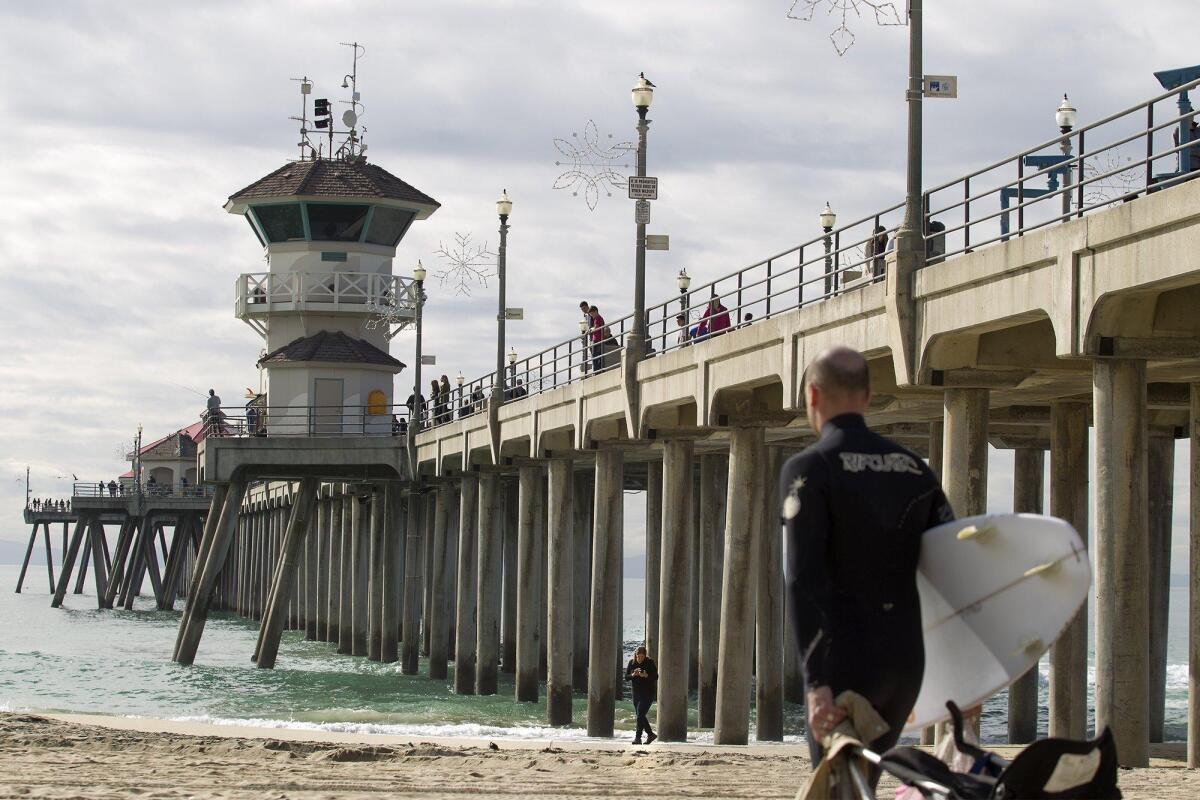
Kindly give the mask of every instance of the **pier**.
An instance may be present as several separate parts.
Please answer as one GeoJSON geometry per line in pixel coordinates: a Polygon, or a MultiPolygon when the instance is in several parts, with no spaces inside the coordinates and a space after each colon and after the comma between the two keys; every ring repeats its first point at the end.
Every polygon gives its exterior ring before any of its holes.
{"type": "MultiPolygon", "coordinates": [[[[658,715],[662,741],[687,740],[689,694],[697,692],[700,722],[721,746],[748,743],[753,701],[758,741],[783,740],[783,702],[799,700],[799,671],[785,608],[776,480],[782,463],[813,440],[802,404],[803,367],[828,346],[849,345],[868,356],[874,393],[868,423],[930,461],[958,515],[987,511],[988,446],[1015,451],[1014,510],[1038,511],[1048,482],[1050,512],[1095,535],[1096,726],[1112,728],[1125,766],[1146,766],[1151,742],[1162,741],[1174,442],[1191,439],[1192,702],[1188,753],[1200,764],[1200,556],[1200,202],[1200,183],[1188,165],[1192,82],[922,193],[924,255],[881,251],[878,234],[896,235],[902,206],[892,205],[704,285],[681,285],[680,294],[607,324],[616,357],[596,357],[596,344],[577,334],[459,387],[448,414],[430,416],[395,401],[393,379],[407,367],[387,352],[393,336],[410,329],[418,334],[413,385],[422,389],[420,337],[425,275],[392,276],[392,258],[408,226],[436,212],[438,202],[355,153],[290,163],[230,197],[225,209],[246,219],[269,254],[270,272],[238,277],[235,314],[264,337],[267,389],[245,405],[211,409],[195,451],[197,480],[211,497],[73,497],[74,530],[54,591],[60,604],[80,554],[89,554],[102,608],[128,597],[148,572],[161,609],[186,596],[173,660],[196,662],[208,613],[221,609],[260,621],[256,666],[275,667],[283,630],[297,630],[345,655],[398,663],[400,671],[450,683],[459,694],[495,695],[501,671],[514,674],[515,702],[536,701],[544,688],[550,725],[585,725],[589,736],[611,737],[623,674],[621,621],[625,491],[647,492],[647,642],[662,675],[658,715]],[[718,334],[682,335],[675,316],[687,316],[719,298],[733,323],[718,334]],[[1141,180],[1113,197],[1092,192],[1115,168],[1095,167],[1131,148],[1117,171],[1140,170],[1141,180]],[[115,555],[108,556],[104,524],[120,524],[115,555]],[[588,697],[585,718],[571,713],[575,694],[588,697]],[[1095,470],[1089,468],[1089,428],[1096,438],[1095,470]]],[[[1087,730],[1087,607],[1050,651],[1050,735],[1085,737],[1087,730]]],[[[1030,742],[1038,719],[1035,674],[1010,689],[1010,738],[1030,742]]],[[[30,548],[41,529],[48,547],[50,519],[36,518],[30,548]]]]}

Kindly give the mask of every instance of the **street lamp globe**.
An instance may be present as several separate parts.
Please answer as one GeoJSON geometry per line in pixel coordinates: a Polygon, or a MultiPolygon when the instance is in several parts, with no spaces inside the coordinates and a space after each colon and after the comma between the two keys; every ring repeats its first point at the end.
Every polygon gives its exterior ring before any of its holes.
{"type": "Polygon", "coordinates": [[[510,348],[507,358],[510,366],[514,366],[517,360],[517,354],[514,348],[510,348]]]}
{"type": "Polygon", "coordinates": [[[819,217],[821,227],[827,232],[832,230],[836,223],[836,214],[831,208],[829,203],[827,202],[819,217]]]}
{"type": "Polygon", "coordinates": [[[579,328],[581,334],[586,334],[589,329],[589,321],[581,319],[578,324],[579,328]]]}
{"type": "Polygon", "coordinates": [[[461,389],[465,380],[464,376],[460,371],[456,377],[456,382],[457,386],[461,389]]]}
{"type": "Polygon", "coordinates": [[[1056,122],[1063,134],[1070,132],[1075,127],[1077,111],[1070,103],[1067,94],[1064,93],[1062,101],[1058,107],[1055,114],[1056,122]]]}
{"type": "Polygon", "coordinates": [[[508,196],[506,190],[503,190],[500,199],[496,201],[497,212],[500,217],[508,217],[511,213],[513,203],[508,196]]]}
{"type": "Polygon", "coordinates": [[[687,273],[685,268],[681,268],[677,277],[677,285],[681,293],[685,292],[690,288],[691,278],[687,273]]]}
{"type": "Polygon", "coordinates": [[[649,108],[653,99],[654,90],[652,85],[646,80],[644,76],[641,76],[638,82],[631,91],[632,100],[635,108],[649,108]]]}
{"type": "Polygon", "coordinates": [[[422,261],[418,259],[418,263],[413,271],[413,278],[419,283],[423,283],[427,275],[427,271],[423,266],[422,261]]]}

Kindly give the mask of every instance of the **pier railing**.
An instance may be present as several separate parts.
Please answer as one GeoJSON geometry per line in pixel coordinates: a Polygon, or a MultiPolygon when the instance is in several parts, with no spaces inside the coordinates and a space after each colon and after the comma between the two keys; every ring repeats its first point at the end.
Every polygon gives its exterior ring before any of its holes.
{"type": "Polygon", "coordinates": [[[201,414],[205,436],[213,438],[286,437],[301,436],[333,436],[338,437],[381,436],[406,437],[409,425],[409,409],[402,405],[328,405],[257,406],[250,408],[243,406],[227,406],[201,414]]]}
{"type": "Polygon", "coordinates": [[[126,479],[120,482],[90,481],[78,481],[73,484],[72,497],[97,498],[129,498],[138,496],[192,498],[209,497],[212,493],[212,487],[183,481],[171,483],[146,482],[138,485],[126,479]]]}
{"type": "MultiPolygon", "coordinates": [[[[1197,114],[1170,108],[1184,93],[1200,86],[1196,80],[929,190],[923,195],[923,223],[927,268],[960,255],[1157,191],[1200,176],[1200,138],[1188,126],[1197,114]]],[[[896,232],[902,220],[903,204],[898,203],[814,237],[798,245],[647,307],[646,320],[648,356],[698,344],[731,330],[883,281],[887,253],[894,248],[896,232]]],[[[631,314],[608,322],[599,342],[592,342],[590,333],[576,335],[520,360],[505,371],[505,399],[515,399],[566,385],[617,365],[633,318],[631,314]]],[[[487,398],[496,376],[490,373],[467,384],[469,394],[478,387],[487,398]]],[[[487,404],[468,405],[464,417],[482,411],[487,404]]]]}

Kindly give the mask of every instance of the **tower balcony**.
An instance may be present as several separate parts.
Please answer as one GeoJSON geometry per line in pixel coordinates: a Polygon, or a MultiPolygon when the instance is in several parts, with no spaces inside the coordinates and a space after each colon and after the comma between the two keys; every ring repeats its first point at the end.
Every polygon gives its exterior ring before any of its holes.
{"type": "Polygon", "coordinates": [[[386,328],[389,339],[415,321],[417,310],[417,285],[414,280],[389,274],[342,272],[289,272],[242,273],[236,280],[235,315],[266,337],[266,318],[272,314],[350,314],[377,319],[380,326],[386,328]]]}

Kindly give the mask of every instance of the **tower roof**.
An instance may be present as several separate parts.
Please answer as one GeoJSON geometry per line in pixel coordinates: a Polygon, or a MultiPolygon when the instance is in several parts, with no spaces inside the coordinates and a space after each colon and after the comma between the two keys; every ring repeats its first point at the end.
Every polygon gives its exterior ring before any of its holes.
{"type": "Polygon", "coordinates": [[[228,202],[232,205],[240,205],[254,200],[300,196],[311,197],[378,199],[393,200],[433,207],[429,211],[440,207],[440,203],[381,167],[361,159],[347,160],[316,159],[289,163],[231,195],[228,202]]]}
{"type": "Polygon", "coordinates": [[[355,338],[341,332],[321,331],[310,336],[299,338],[262,357],[257,363],[268,366],[300,362],[328,362],[382,366],[389,367],[396,371],[403,369],[405,365],[387,353],[364,340],[355,338]]]}

